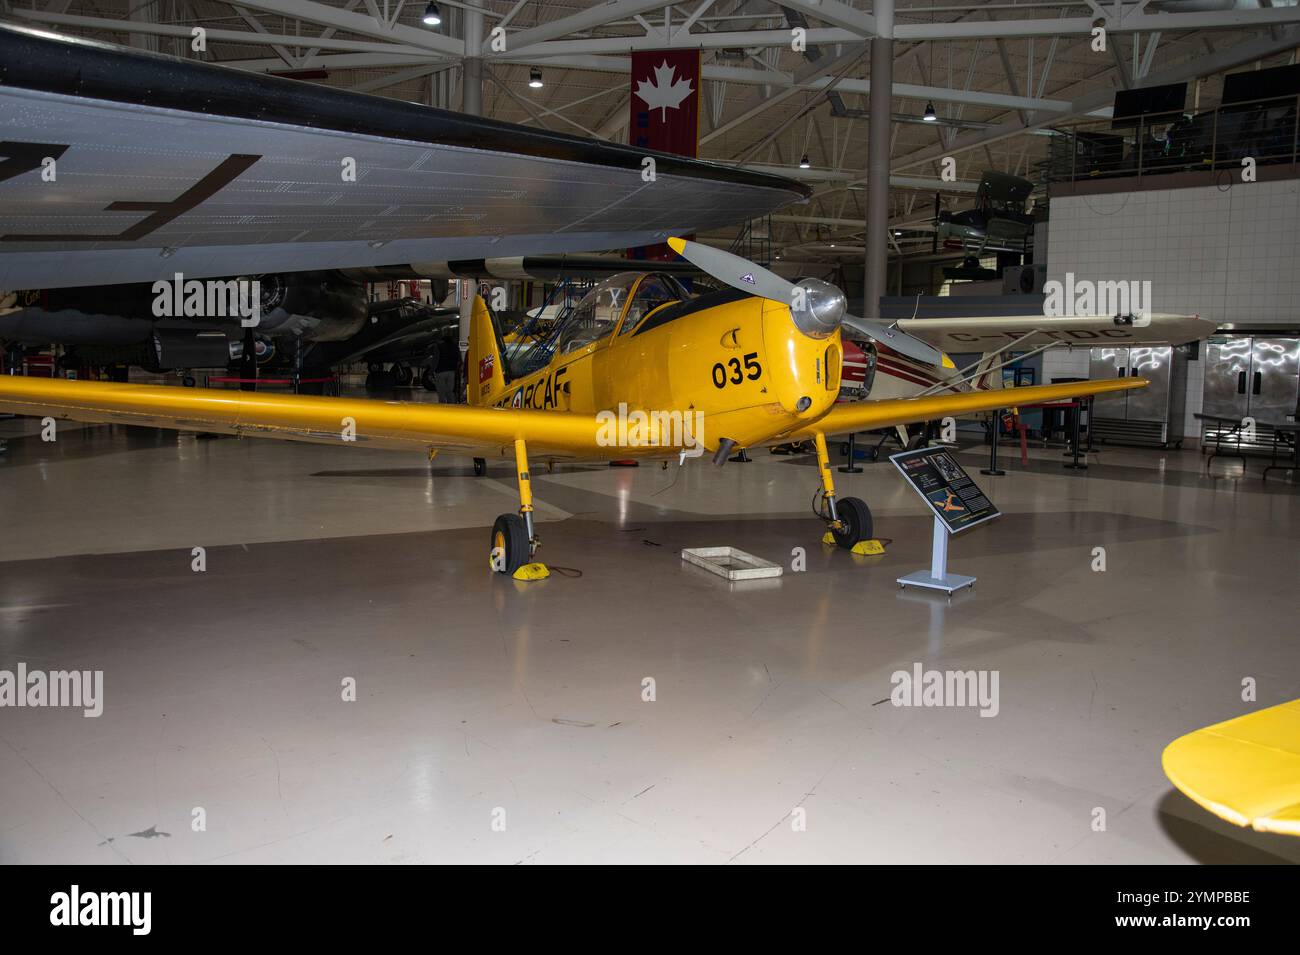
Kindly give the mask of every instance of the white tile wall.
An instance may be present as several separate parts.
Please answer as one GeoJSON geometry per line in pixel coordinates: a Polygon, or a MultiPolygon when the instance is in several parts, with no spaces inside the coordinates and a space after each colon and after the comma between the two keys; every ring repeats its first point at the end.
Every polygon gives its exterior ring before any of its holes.
{"type": "Polygon", "coordinates": [[[1300,200],[1300,180],[1231,184],[1225,172],[1225,186],[1052,198],[1048,256],[1048,279],[1063,282],[1068,271],[1079,281],[1152,281],[1153,311],[1196,313],[1220,323],[1300,325],[1300,200]]]}
{"type": "MultiPolygon", "coordinates": [[[[1052,198],[1046,278],[1064,283],[1068,271],[1078,281],[1151,281],[1153,298],[1148,310],[1197,314],[1220,323],[1300,326],[1300,180],[1243,183],[1226,174],[1220,186],[1052,198]]],[[[1201,410],[1204,375],[1204,348],[1200,361],[1188,363],[1188,387],[1183,435],[1199,436],[1199,427],[1192,415],[1201,410]]],[[[1043,379],[1079,373],[1079,358],[1053,351],[1045,355],[1043,379]]]]}

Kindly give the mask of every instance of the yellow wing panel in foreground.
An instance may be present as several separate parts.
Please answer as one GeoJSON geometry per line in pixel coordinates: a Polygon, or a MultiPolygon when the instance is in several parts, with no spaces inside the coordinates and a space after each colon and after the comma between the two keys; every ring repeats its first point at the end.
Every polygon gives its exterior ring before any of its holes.
{"type": "Polygon", "coordinates": [[[332,444],[352,444],[359,447],[422,450],[433,449],[479,451],[491,457],[504,448],[512,456],[514,439],[524,436],[538,453],[600,457],[596,437],[599,424],[593,415],[480,407],[202,389],[0,376],[0,412],[96,423],[114,423],[332,444]]]}
{"type": "Polygon", "coordinates": [[[1300,836],[1300,699],[1197,730],[1172,742],[1162,754],[1163,770],[1173,784],[1193,801],[1228,822],[1260,831],[1300,836]]]}
{"type": "Polygon", "coordinates": [[[779,437],[779,441],[802,440],[818,431],[831,435],[940,419],[946,416],[959,417],[977,412],[1004,409],[1025,405],[1068,400],[1074,398],[1145,387],[1148,381],[1140,378],[1128,378],[976,391],[917,398],[894,399],[837,404],[825,416],[814,423],[779,437]]]}

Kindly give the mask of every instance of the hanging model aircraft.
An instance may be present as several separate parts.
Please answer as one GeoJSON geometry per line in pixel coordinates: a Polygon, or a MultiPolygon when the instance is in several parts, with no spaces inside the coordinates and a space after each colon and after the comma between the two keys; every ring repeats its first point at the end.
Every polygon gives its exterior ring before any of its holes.
{"type": "MultiPolygon", "coordinates": [[[[533,520],[530,461],[694,456],[709,451],[719,465],[736,449],[812,439],[816,446],[821,486],[820,514],[837,544],[848,549],[872,536],[871,512],[861,499],[836,496],[825,436],[994,409],[1012,403],[1048,401],[1144,387],[1143,379],[1110,380],[838,404],[845,302],[839,288],[811,278],[795,285],[731,253],[671,237],[670,246],[729,288],[690,300],[670,276],[642,275],[629,286],[610,281],[595,287],[549,337],[506,361],[500,332],[481,298],[475,298],[470,326],[468,405],[438,405],[299,395],[277,395],[0,376],[0,411],[92,422],[121,423],[357,446],[447,451],[515,460],[520,510],[497,518],[490,538],[493,569],[527,573],[539,542],[533,520]]],[[[938,350],[880,322],[851,319],[857,333],[922,356],[938,350]]]]}
{"type": "Polygon", "coordinates": [[[999,271],[983,269],[979,263],[980,257],[990,252],[1006,252],[1021,253],[1028,251],[1034,223],[1033,217],[1026,213],[1026,203],[1033,189],[1033,182],[1010,174],[989,170],[982,173],[974,209],[956,213],[938,209],[938,198],[936,194],[935,251],[940,243],[947,249],[962,250],[963,262],[960,267],[943,269],[947,278],[994,279],[999,277],[999,271]]]}

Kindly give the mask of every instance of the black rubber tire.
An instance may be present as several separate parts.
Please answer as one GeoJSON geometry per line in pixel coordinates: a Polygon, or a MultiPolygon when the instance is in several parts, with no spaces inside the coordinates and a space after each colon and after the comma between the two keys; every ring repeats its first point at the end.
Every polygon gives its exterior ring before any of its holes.
{"type": "Polygon", "coordinates": [[[502,514],[495,520],[490,545],[490,558],[492,569],[497,572],[511,574],[530,559],[530,545],[524,520],[519,514],[502,514]],[[502,549],[503,563],[498,564],[493,558],[498,547],[502,549]]]}
{"type": "Polygon", "coordinates": [[[485,476],[487,472],[487,463],[485,458],[474,458],[473,463],[474,475],[477,477],[485,476]]]}
{"type": "Polygon", "coordinates": [[[858,498],[848,497],[836,501],[836,511],[843,528],[831,531],[837,543],[841,548],[850,549],[858,543],[873,538],[873,522],[871,513],[865,502],[858,498]]]}
{"type": "Polygon", "coordinates": [[[369,373],[377,373],[383,371],[382,364],[373,362],[367,364],[367,369],[369,373]]]}
{"type": "Polygon", "coordinates": [[[436,385],[433,371],[426,367],[421,374],[420,381],[423,386],[428,392],[436,392],[436,385]]]}
{"type": "Polygon", "coordinates": [[[411,384],[413,376],[412,370],[407,366],[398,364],[394,364],[391,369],[394,385],[400,387],[405,387],[411,384]]]}

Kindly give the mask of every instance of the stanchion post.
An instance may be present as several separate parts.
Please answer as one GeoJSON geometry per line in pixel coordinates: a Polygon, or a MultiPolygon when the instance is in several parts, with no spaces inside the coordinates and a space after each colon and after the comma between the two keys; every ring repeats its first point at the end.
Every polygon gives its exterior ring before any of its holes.
{"type": "Polygon", "coordinates": [[[997,409],[993,415],[990,428],[991,440],[991,445],[989,467],[981,470],[980,474],[996,476],[1005,475],[1005,471],[998,468],[998,445],[1000,434],[1000,426],[1002,415],[1002,409],[997,409]]]}
{"type": "Polygon", "coordinates": [[[838,468],[839,471],[845,473],[861,473],[863,469],[856,464],[855,433],[850,432],[849,436],[848,459],[845,465],[838,468]]]}
{"type": "Polygon", "coordinates": [[[1071,411],[1073,417],[1072,424],[1072,461],[1063,466],[1068,469],[1084,470],[1088,467],[1086,463],[1080,463],[1080,422],[1082,410],[1082,401],[1074,401],[1071,411]]]}

